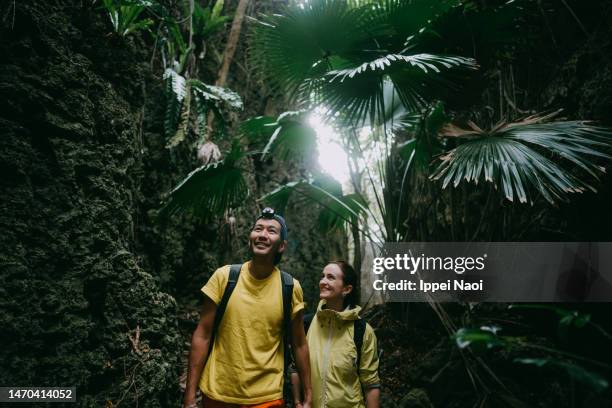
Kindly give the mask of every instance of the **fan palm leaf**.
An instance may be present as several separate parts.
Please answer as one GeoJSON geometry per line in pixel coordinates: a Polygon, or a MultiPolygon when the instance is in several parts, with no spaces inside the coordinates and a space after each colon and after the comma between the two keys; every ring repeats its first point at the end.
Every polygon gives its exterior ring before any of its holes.
{"type": "Polygon", "coordinates": [[[323,0],[305,3],[302,7],[287,7],[282,14],[263,15],[254,27],[252,42],[252,54],[257,64],[266,77],[292,95],[306,82],[320,76],[328,71],[343,66],[347,62],[355,59],[357,54],[364,54],[363,46],[371,40],[371,32],[375,27],[368,26],[368,12],[363,8],[353,7],[346,1],[323,0]]]}
{"type": "Polygon", "coordinates": [[[356,125],[360,125],[368,118],[373,122],[386,111],[385,88],[391,85],[406,109],[415,111],[427,105],[429,101],[443,97],[449,91],[458,90],[458,80],[462,73],[477,69],[477,63],[471,58],[437,55],[424,53],[412,55],[389,54],[363,63],[356,67],[330,71],[325,76],[326,80],[319,83],[316,89],[319,96],[318,102],[330,108],[331,111],[345,111],[347,117],[356,119],[356,125]]]}
{"type": "Polygon", "coordinates": [[[499,125],[487,133],[473,124],[470,129],[462,129],[455,126],[448,126],[442,129],[440,135],[448,137],[457,137],[462,140],[459,145],[441,158],[441,162],[430,178],[442,180],[443,189],[451,184],[455,187],[463,181],[478,183],[482,179],[502,188],[505,198],[511,201],[533,202],[533,191],[540,193],[548,202],[565,201],[568,193],[582,192],[586,190],[596,191],[591,182],[598,181],[598,176],[606,170],[596,163],[600,160],[608,160],[612,157],[606,151],[611,147],[612,135],[608,129],[601,128],[584,121],[567,121],[547,122],[553,115],[534,116],[518,122],[499,125]]]}
{"type": "Polygon", "coordinates": [[[244,156],[236,143],[223,160],[204,165],[194,170],[171,191],[162,210],[162,214],[171,215],[181,212],[190,212],[205,219],[220,215],[228,208],[239,206],[248,195],[248,188],[241,169],[236,166],[238,160],[244,156]]]}
{"type": "Polygon", "coordinates": [[[303,201],[316,204],[321,207],[321,212],[319,213],[318,224],[321,231],[326,232],[340,228],[347,224],[357,225],[360,216],[367,211],[367,204],[365,199],[359,194],[342,195],[339,183],[329,183],[328,180],[323,183],[319,180],[311,181],[297,181],[286,183],[269,193],[261,197],[259,200],[274,206],[281,211],[284,211],[289,200],[292,196],[296,196],[303,201]]]}
{"type": "Polygon", "coordinates": [[[265,145],[262,151],[262,159],[271,154],[284,160],[298,159],[304,157],[308,157],[314,153],[316,149],[316,132],[310,126],[306,124],[305,111],[289,111],[281,114],[276,118],[265,116],[256,117],[243,122],[240,129],[250,142],[259,143],[264,141],[265,145]]]}
{"type": "Polygon", "coordinates": [[[300,7],[288,8],[283,15],[264,16],[256,26],[254,33],[253,50],[261,70],[288,93],[327,107],[330,113],[342,112],[352,125],[362,125],[367,120],[374,121],[377,116],[384,116],[385,109],[384,89],[390,81],[405,107],[413,110],[424,106],[430,99],[443,97],[443,92],[457,88],[458,78],[477,67],[475,61],[469,58],[421,53],[410,53],[405,44],[409,32],[416,35],[431,23],[431,19],[450,7],[454,2],[436,2],[444,7],[434,7],[431,2],[390,0],[378,2],[320,0],[309,2],[300,7]],[[402,24],[403,20],[410,21],[408,25],[402,24]]]}

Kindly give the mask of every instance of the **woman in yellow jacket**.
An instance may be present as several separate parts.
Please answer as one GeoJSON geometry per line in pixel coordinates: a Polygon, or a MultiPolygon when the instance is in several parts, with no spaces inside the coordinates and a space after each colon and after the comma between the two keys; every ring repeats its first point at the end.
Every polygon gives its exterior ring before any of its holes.
{"type": "MultiPolygon", "coordinates": [[[[323,270],[319,284],[320,292],[320,300],[317,311],[308,329],[307,338],[309,347],[313,398],[312,399],[312,408],[373,408],[379,408],[380,384],[378,368],[377,339],[371,326],[366,324],[359,364],[357,368],[358,356],[354,338],[355,320],[359,319],[360,308],[357,304],[357,275],[352,267],[343,260],[328,263],[323,270]]],[[[295,403],[296,408],[302,407],[299,401],[300,392],[297,375],[293,375],[295,403]]]]}

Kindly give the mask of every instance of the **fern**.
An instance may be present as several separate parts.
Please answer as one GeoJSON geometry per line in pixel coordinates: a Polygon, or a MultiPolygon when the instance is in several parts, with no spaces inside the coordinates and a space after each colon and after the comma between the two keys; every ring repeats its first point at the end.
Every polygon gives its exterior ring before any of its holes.
{"type": "Polygon", "coordinates": [[[166,137],[171,138],[166,147],[171,148],[176,146],[182,142],[188,132],[192,108],[191,103],[193,102],[196,115],[197,131],[200,135],[200,139],[204,139],[207,131],[206,124],[208,111],[212,111],[223,126],[225,122],[221,111],[227,108],[237,110],[242,109],[243,105],[242,100],[238,94],[226,88],[206,84],[196,79],[187,80],[174,69],[168,67],[164,74],[167,98],[166,113],[164,124],[166,137]]]}
{"type": "Polygon", "coordinates": [[[204,100],[196,93],[194,93],[194,99],[196,119],[197,128],[197,132],[199,136],[200,142],[206,140],[207,130],[207,117],[208,109],[204,100]]]}
{"type": "Polygon", "coordinates": [[[164,128],[166,137],[169,138],[175,135],[179,124],[183,102],[187,91],[186,88],[186,82],[184,78],[174,70],[168,67],[163,75],[166,82],[166,109],[164,121],[164,128]]]}
{"type": "Polygon", "coordinates": [[[190,120],[191,106],[191,97],[189,92],[188,92],[183,102],[180,117],[180,122],[178,125],[178,129],[174,135],[169,141],[166,146],[166,148],[172,148],[176,146],[182,142],[188,132],[189,124],[190,120]]]}
{"type": "Polygon", "coordinates": [[[194,79],[189,81],[193,91],[206,101],[206,102],[216,106],[217,108],[221,108],[225,105],[230,108],[238,110],[242,109],[243,105],[241,97],[235,92],[227,88],[206,84],[199,80],[194,79]]]}

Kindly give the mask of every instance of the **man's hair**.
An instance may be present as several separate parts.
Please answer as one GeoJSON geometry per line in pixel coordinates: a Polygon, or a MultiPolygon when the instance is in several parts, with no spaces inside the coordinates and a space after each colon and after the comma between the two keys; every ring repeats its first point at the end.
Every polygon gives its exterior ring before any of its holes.
{"type": "Polygon", "coordinates": [[[342,277],[343,285],[345,286],[352,285],[352,291],[344,298],[343,307],[346,308],[347,306],[351,307],[357,306],[359,302],[358,276],[354,268],[347,262],[343,260],[336,260],[328,263],[328,265],[331,264],[337,265],[340,269],[342,273],[342,277]]]}

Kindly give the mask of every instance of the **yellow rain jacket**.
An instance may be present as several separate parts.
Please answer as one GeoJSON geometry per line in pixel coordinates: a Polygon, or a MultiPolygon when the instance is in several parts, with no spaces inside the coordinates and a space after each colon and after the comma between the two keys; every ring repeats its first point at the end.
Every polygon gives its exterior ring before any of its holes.
{"type": "Polygon", "coordinates": [[[356,366],[357,352],[353,337],[354,323],[361,309],[359,306],[339,312],[325,308],[325,301],[322,300],[308,330],[307,337],[310,353],[310,359],[313,396],[313,408],[365,408],[364,396],[362,390],[362,385],[364,390],[380,386],[378,371],[377,339],[371,326],[366,323],[359,371],[356,366]]]}

